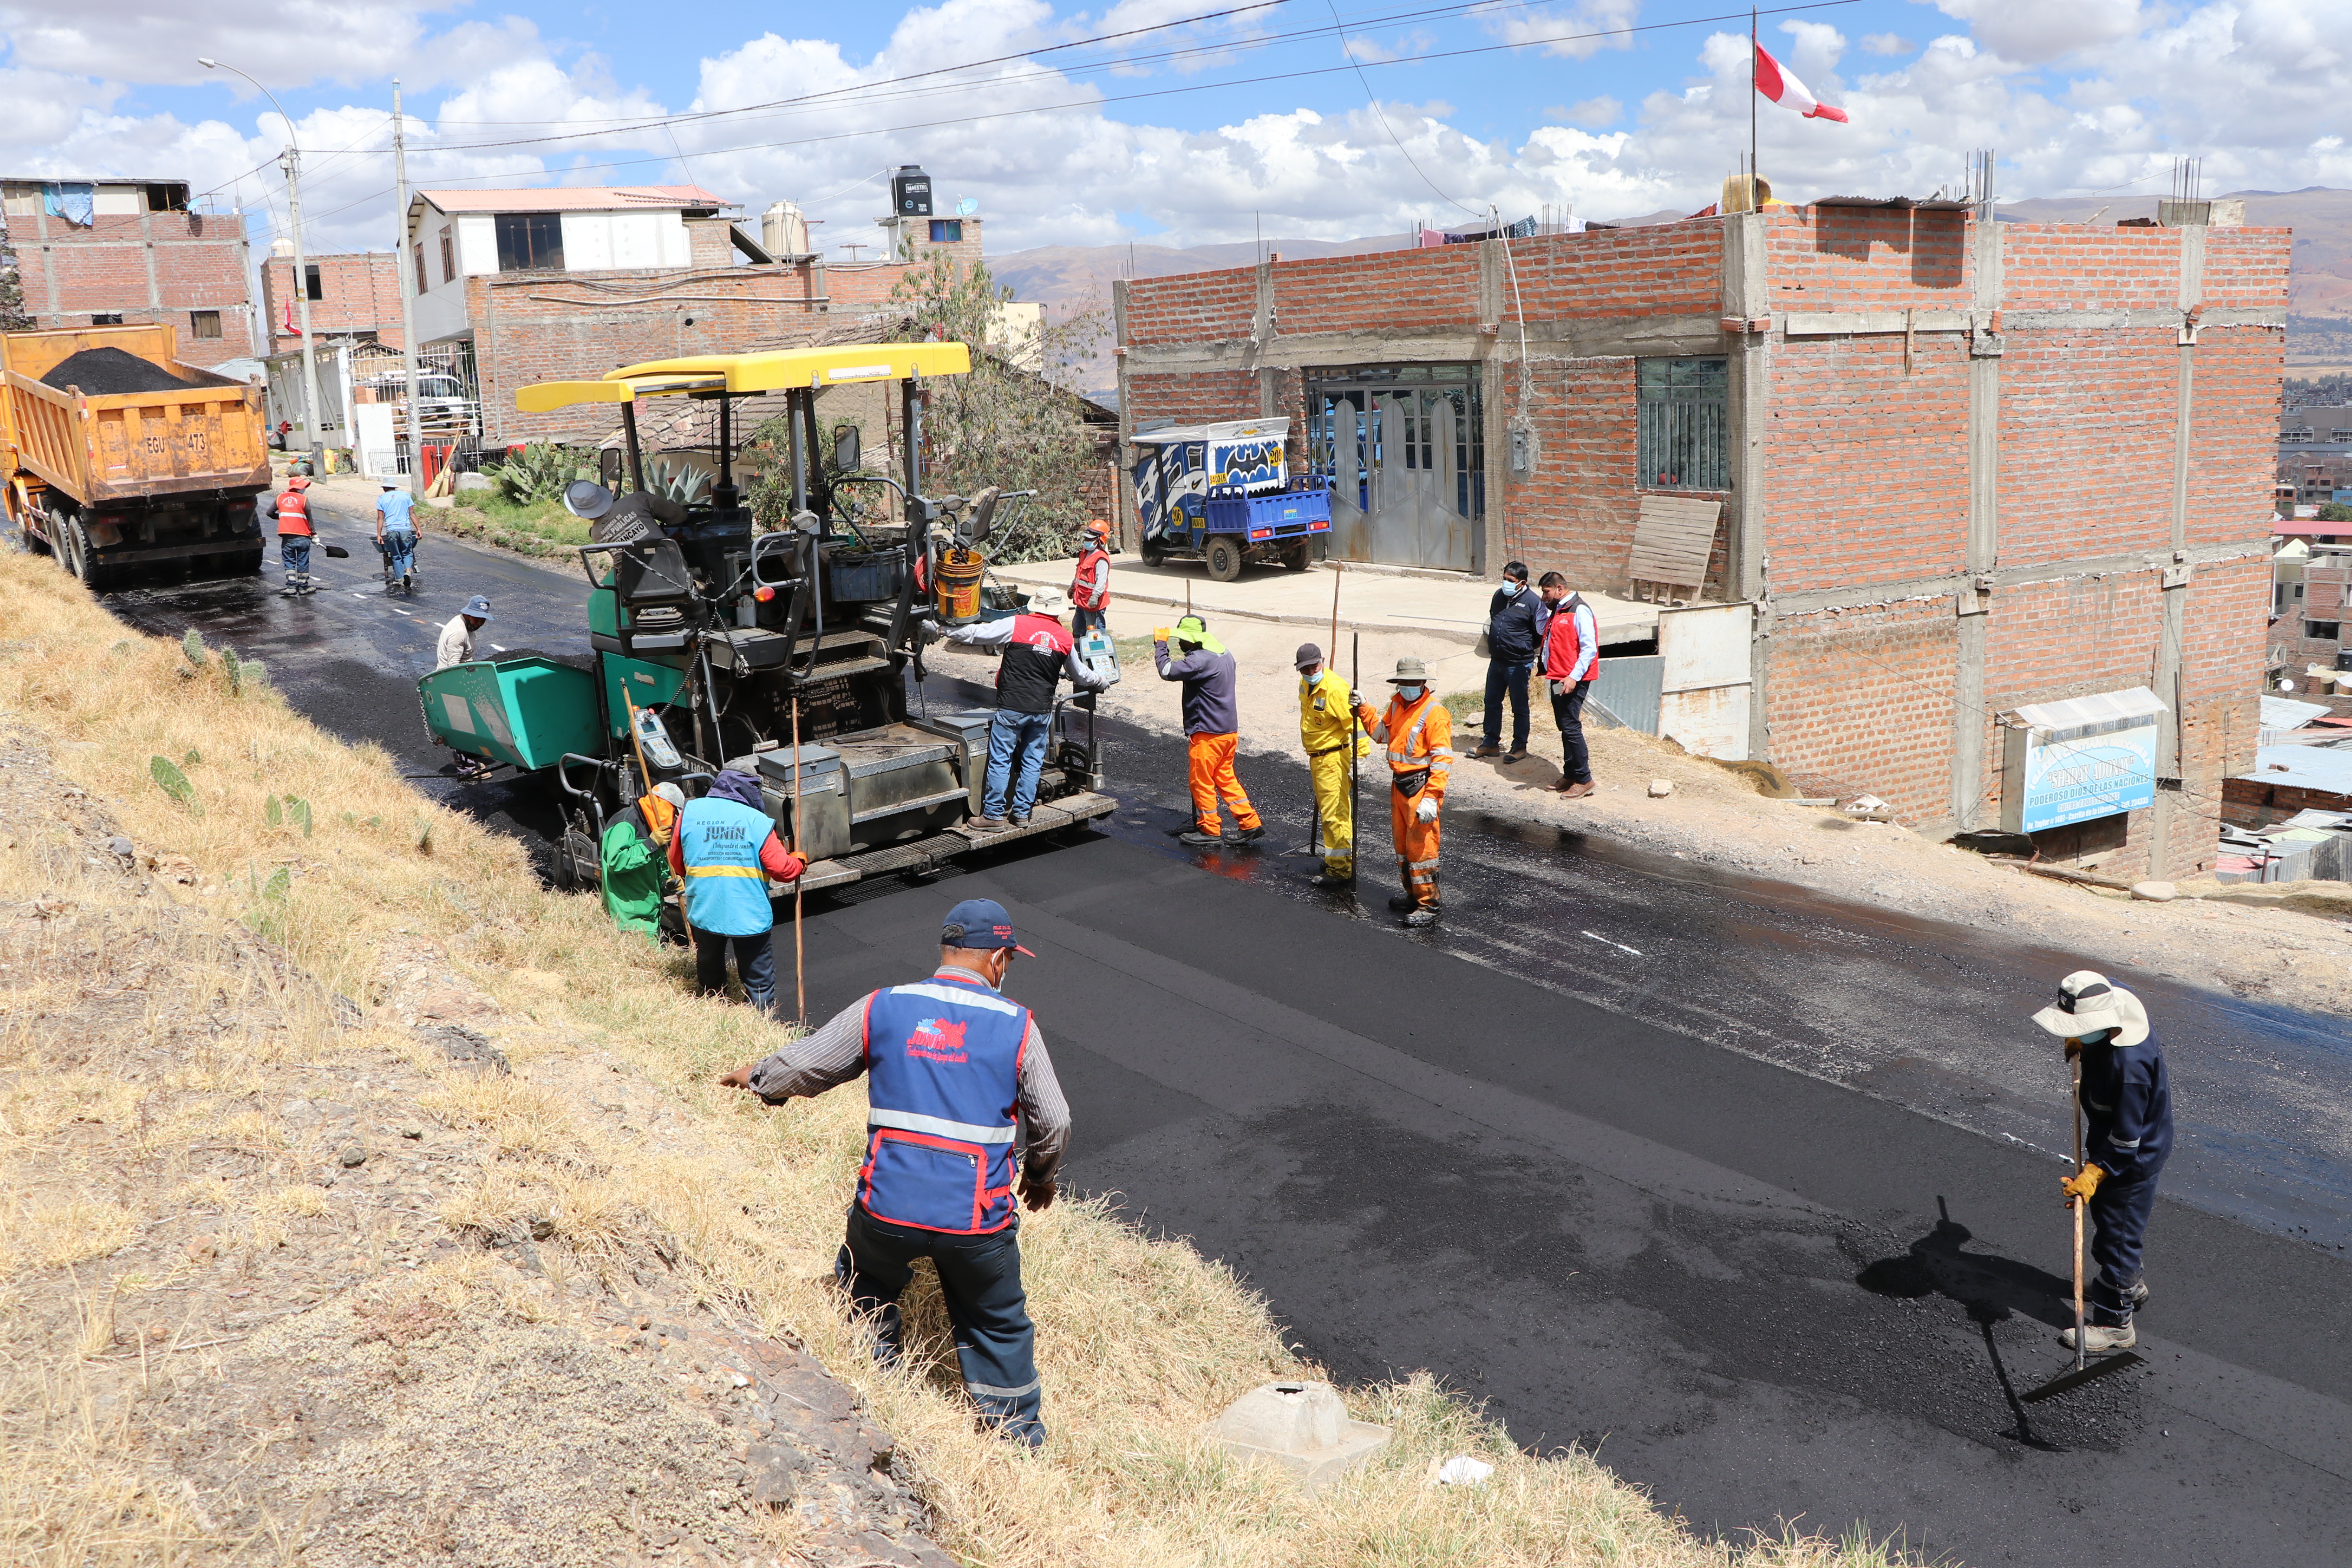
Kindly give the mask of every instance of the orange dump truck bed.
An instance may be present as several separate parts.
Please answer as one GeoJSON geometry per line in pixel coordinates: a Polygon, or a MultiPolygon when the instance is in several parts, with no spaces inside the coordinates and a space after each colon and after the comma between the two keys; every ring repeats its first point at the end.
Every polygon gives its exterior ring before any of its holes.
{"type": "Polygon", "coordinates": [[[164,496],[264,489],[270,479],[260,391],[257,388],[175,361],[174,330],[163,324],[81,330],[0,333],[0,468],[8,476],[22,473],[70,497],[84,509],[138,502],[164,496]],[[97,347],[114,347],[155,363],[186,384],[184,389],[83,397],[43,384],[41,377],[78,352],[97,347]]]}

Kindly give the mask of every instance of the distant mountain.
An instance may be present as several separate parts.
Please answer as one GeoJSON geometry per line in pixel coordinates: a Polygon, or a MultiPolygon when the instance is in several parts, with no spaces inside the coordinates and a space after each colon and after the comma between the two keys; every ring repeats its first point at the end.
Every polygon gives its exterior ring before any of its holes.
{"type": "MultiPolygon", "coordinates": [[[[1406,247],[1412,237],[1398,234],[1338,241],[1282,239],[1179,247],[1145,244],[1092,247],[1045,247],[1009,254],[991,263],[997,279],[1013,288],[1020,300],[1045,304],[1053,320],[1063,321],[1091,310],[1104,312],[1105,332],[1088,368],[1087,392],[1101,397],[1117,387],[1108,320],[1113,279],[1172,276],[1201,270],[1254,265],[1262,248],[1289,258],[1361,254],[1406,247]]],[[[2290,193],[2241,191],[2222,199],[2245,199],[2247,225],[2294,228],[2290,284],[2289,374],[2304,376],[2352,368],[2352,191],[2315,186],[2290,193]]],[[[2000,216],[2021,222],[2105,223],[2156,215],[2157,198],[2150,195],[2036,199],[2000,204],[2000,216]]],[[[1614,222],[1625,227],[1678,221],[1686,214],[1665,209],[1614,222]]]]}

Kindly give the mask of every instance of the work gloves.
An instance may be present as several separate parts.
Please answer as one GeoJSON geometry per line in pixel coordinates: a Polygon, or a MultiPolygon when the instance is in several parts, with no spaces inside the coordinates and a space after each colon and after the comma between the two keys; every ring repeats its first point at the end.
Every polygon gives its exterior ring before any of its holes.
{"type": "Polygon", "coordinates": [[[2089,1163],[2083,1166],[2078,1173],[2062,1183],[2062,1191],[2070,1202],[2078,1201],[2087,1202],[2092,1199],[2106,1173],[2102,1167],[2095,1163],[2089,1163]]]}
{"type": "Polygon", "coordinates": [[[1423,825],[1435,821],[1439,814],[1439,803],[1433,796],[1424,794],[1415,809],[1415,819],[1423,825]]]}

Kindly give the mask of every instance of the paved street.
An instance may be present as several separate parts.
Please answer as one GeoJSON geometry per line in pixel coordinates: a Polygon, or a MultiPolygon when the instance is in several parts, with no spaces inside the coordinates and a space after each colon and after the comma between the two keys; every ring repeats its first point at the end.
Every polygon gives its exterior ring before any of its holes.
{"type": "MultiPolygon", "coordinates": [[[[1039,1010],[1076,1113],[1073,1178],[1240,1269],[1310,1352],[1352,1380],[1429,1368],[1498,1413],[1530,1447],[1580,1442],[1704,1527],[1770,1529],[1780,1513],[1832,1532],[1857,1521],[1964,1562],[2310,1563],[2332,1560],[2352,1519],[2352,1268],[2294,1229],[2342,1230],[2341,1164],[2299,1142],[2288,1104],[2238,1057],[2285,1063],[2303,1081],[2345,1081],[2341,1031],[2147,984],[2180,1067],[2185,1134],[2174,1191],[2153,1229],[2146,1370],[2029,1412],[2010,1396],[2055,1372],[2068,1229],[2048,1148],[2065,1137],[2054,1059],[2016,1023],[2069,961],[1580,841],[1529,843],[1507,824],[1449,820],[1449,921],[1413,937],[1299,887],[1302,858],[1183,855],[1163,835],[1179,818],[1175,743],[1128,731],[1113,736],[1114,831],[1068,848],[1018,848],[926,888],[871,887],[813,903],[806,944],[813,1014],[923,966],[943,900],[984,893],[1005,900],[1040,959],[1016,969],[1012,991],[1039,1010]]],[[[382,599],[356,528],[328,530],[355,550],[306,604],[274,597],[274,578],[134,588],[110,602],[135,625],[173,637],[190,623],[264,658],[299,707],[429,773],[412,693],[438,624],[476,590],[499,606],[486,641],[575,651],[582,580],[436,538],[425,543],[428,592],[413,605],[382,599]]],[[[419,785],[530,834],[548,816],[539,785],[419,785]]],[[[1305,842],[1304,776],[1269,763],[1244,770],[1282,841],[1305,842]]],[[[975,689],[938,674],[923,700],[969,706],[975,689]]]]}

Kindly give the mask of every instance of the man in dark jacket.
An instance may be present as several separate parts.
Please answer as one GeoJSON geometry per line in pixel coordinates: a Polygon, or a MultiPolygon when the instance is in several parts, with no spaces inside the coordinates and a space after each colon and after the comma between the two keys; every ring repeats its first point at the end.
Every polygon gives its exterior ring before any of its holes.
{"type": "MultiPolygon", "coordinates": [[[[2063,978],[2056,1004],[2032,1016],[2032,1022],[2065,1042],[2066,1057],[2080,1061],[2080,1109],[2085,1121],[2083,1163],[2061,1186],[2069,1202],[2084,1202],[2097,1231],[2089,1250],[2098,1271],[2090,1286],[2084,1349],[2091,1355],[2131,1348],[2137,1342],[2133,1313],[2149,1296],[2142,1276],[2143,1244],[2157,1193],[2158,1179],[2171,1149],[2173,1131],[2167,1065],[2140,1000],[2096,972],[2080,971],[2063,978]]],[[[2059,1336],[2067,1349],[2075,1348],[2071,1326],[2059,1336]]]]}
{"type": "Polygon", "coordinates": [[[1058,683],[1066,674],[1084,691],[1070,658],[1074,643],[1060,619],[1066,603],[1059,590],[1045,586],[1034,591],[1026,612],[946,630],[944,639],[967,646],[1003,650],[996,682],[998,707],[991,727],[981,816],[968,825],[983,832],[1026,826],[1034,807],[1041,771],[1050,744],[1052,719],[1058,683]]]}
{"type": "Polygon", "coordinates": [[[803,858],[787,851],[762,804],[759,782],[753,775],[730,768],[717,774],[705,795],[686,805],[668,844],[667,862],[681,880],[684,912],[693,933],[698,987],[707,995],[724,991],[728,954],[731,949],[747,1003],[761,1012],[772,1014],[774,999],[773,956],[771,943],[773,918],[767,882],[795,882],[804,871],[803,858]]]}
{"type": "Polygon", "coordinates": [[[1512,719],[1512,744],[1503,760],[1513,763],[1526,759],[1530,731],[1528,698],[1530,677],[1538,651],[1538,636],[1542,609],[1539,599],[1528,586],[1528,567],[1515,560],[1505,566],[1502,584],[1491,598],[1486,633],[1489,664],[1486,688],[1482,741],[1473,755],[1486,757],[1498,754],[1503,700],[1508,695],[1512,719]]]}
{"type": "Polygon", "coordinates": [[[1198,848],[1226,843],[1220,814],[1220,800],[1234,817],[1236,843],[1254,842],[1265,837],[1264,826],[1239,783],[1234,766],[1238,739],[1237,665],[1226,647],[1208,634],[1202,617],[1187,614],[1174,627],[1155,630],[1155,661],[1161,679],[1181,682],[1183,723],[1188,739],[1190,785],[1198,817],[1195,828],[1178,835],[1179,841],[1198,848]]]}

